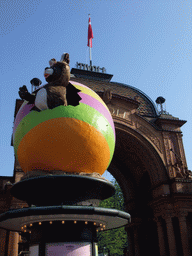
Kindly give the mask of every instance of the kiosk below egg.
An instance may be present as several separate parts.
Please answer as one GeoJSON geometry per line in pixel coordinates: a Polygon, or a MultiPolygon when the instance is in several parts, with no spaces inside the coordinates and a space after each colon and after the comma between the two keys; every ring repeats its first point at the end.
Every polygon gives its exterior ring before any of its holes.
{"type": "Polygon", "coordinates": [[[81,100],[79,106],[60,106],[53,109],[49,109],[38,112],[34,110],[30,111],[33,106],[29,104],[25,101],[21,107],[15,119],[13,135],[13,141],[15,154],[23,171],[25,172],[37,169],[44,170],[61,170],[65,172],[76,173],[82,172],[89,173],[97,172],[102,175],[110,164],[113,156],[115,145],[115,129],[111,114],[103,101],[94,91],[82,84],[70,81],[77,89],[82,90],[79,93],[81,100]]]}

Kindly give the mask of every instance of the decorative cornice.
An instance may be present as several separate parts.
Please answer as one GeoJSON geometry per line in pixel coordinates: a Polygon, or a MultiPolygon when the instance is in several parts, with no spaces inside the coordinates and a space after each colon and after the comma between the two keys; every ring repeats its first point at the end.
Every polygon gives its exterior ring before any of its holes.
{"type": "MultiPolygon", "coordinates": [[[[133,106],[131,110],[133,109],[137,109],[139,107],[140,103],[136,100],[129,97],[121,96],[117,94],[114,94],[113,92],[112,96],[114,99],[118,99],[126,101],[129,103],[131,103],[133,106]]],[[[103,97],[104,92],[102,91],[96,91],[97,94],[101,97],[103,97]]]]}
{"type": "Polygon", "coordinates": [[[173,125],[177,127],[178,128],[179,128],[187,122],[188,121],[178,119],[166,118],[162,118],[160,117],[156,119],[155,122],[158,126],[162,127],[162,125],[168,125],[166,124],[170,125],[173,125]]]}

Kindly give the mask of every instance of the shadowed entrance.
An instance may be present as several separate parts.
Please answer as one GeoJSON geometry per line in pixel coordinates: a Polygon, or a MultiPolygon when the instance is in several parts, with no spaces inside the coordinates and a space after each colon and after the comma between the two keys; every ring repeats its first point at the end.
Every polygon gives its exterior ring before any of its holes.
{"type": "Polygon", "coordinates": [[[160,255],[159,251],[158,240],[157,226],[154,220],[154,215],[153,208],[150,204],[153,200],[153,190],[157,187],[163,184],[169,184],[169,178],[163,163],[160,157],[155,149],[142,135],[126,126],[115,122],[116,130],[116,144],[115,153],[111,164],[108,170],[115,178],[123,191],[125,204],[125,210],[131,214],[132,221],[126,228],[129,244],[129,251],[130,255],[153,255],[160,255]]]}

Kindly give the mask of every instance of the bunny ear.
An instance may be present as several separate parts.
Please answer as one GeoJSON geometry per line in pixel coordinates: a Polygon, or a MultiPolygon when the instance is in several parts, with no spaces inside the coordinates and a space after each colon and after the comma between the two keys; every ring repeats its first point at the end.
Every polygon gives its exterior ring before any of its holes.
{"type": "Polygon", "coordinates": [[[69,59],[69,54],[67,53],[63,53],[61,57],[61,60],[59,61],[64,61],[69,64],[70,60],[69,59]]]}
{"type": "Polygon", "coordinates": [[[57,62],[55,58],[52,58],[49,62],[50,68],[52,66],[57,62]]]}
{"type": "Polygon", "coordinates": [[[66,53],[63,53],[61,57],[61,60],[59,61],[64,61],[64,56],[65,58],[66,53]]]}

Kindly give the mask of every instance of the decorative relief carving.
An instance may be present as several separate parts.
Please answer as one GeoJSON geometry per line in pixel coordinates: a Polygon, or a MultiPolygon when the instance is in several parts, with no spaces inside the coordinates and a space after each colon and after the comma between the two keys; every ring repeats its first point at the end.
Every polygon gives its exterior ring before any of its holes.
{"type": "Polygon", "coordinates": [[[105,89],[104,87],[103,100],[106,104],[107,104],[111,102],[112,98],[112,93],[111,89],[105,89]]]}
{"type": "Polygon", "coordinates": [[[176,159],[174,164],[172,164],[173,169],[174,168],[176,175],[177,178],[192,179],[192,172],[189,170],[188,169],[183,162],[179,156],[174,152],[172,148],[169,150],[175,155],[175,159],[176,159]]]}
{"type": "Polygon", "coordinates": [[[127,120],[132,121],[131,119],[131,115],[133,115],[136,111],[135,106],[133,109],[132,104],[130,105],[126,103],[128,102],[120,100],[115,98],[114,97],[112,101],[112,97],[113,97],[111,89],[104,89],[103,95],[102,97],[104,101],[107,105],[110,111],[113,116],[117,116],[127,120]]]}
{"type": "Polygon", "coordinates": [[[180,220],[184,220],[185,222],[185,219],[188,215],[188,211],[186,210],[180,210],[182,211],[178,211],[177,210],[176,215],[180,220]]]}
{"type": "Polygon", "coordinates": [[[169,177],[172,178],[176,177],[175,171],[172,166],[173,165],[169,165],[167,168],[169,177]]]}
{"type": "Polygon", "coordinates": [[[129,115],[129,112],[126,111],[122,108],[112,108],[109,106],[110,111],[112,115],[118,116],[123,118],[128,119],[129,115]]]}
{"type": "MultiPolygon", "coordinates": [[[[132,127],[133,129],[138,131],[150,140],[162,154],[163,152],[163,145],[164,143],[165,157],[165,162],[167,163],[167,167],[169,175],[172,178],[176,177],[176,166],[172,166],[175,164],[174,157],[170,154],[170,150],[171,146],[175,143],[170,136],[172,135],[166,131],[163,135],[163,142],[153,130],[149,128],[139,120],[138,119],[137,115],[135,115],[136,111],[136,109],[129,109],[127,105],[123,103],[122,105],[122,101],[119,101],[114,98],[112,100],[112,94],[110,90],[111,89],[108,89],[104,91],[103,98],[107,104],[108,107],[113,117],[119,117],[124,119],[126,123],[132,127]]],[[[179,139],[175,138],[177,142],[177,140],[179,139]]],[[[189,173],[188,177],[189,175],[190,177],[190,171],[189,173]]]]}
{"type": "Polygon", "coordinates": [[[186,174],[185,178],[188,179],[192,179],[192,171],[190,169],[189,171],[187,167],[185,167],[185,176],[186,174]]]}
{"type": "Polygon", "coordinates": [[[181,165],[179,164],[181,163],[175,163],[175,164],[171,166],[174,168],[175,172],[177,178],[184,178],[185,176],[185,174],[181,165]]]}
{"type": "Polygon", "coordinates": [[[162,148],[160,139],[152,132],[147,128],[138,122],[137,118],[134,117],[135,110],[127,111],[125,108],[121,107],[118,106],[111,103],[110,104],[109,102],[108,107],[113,117],[114,116],[120,117],[127,120],[130,126],[131,125],[136,130],[138,130],[148,138],[158,149],[162,154],[162,148]]]}
{"type": "Polygon", "coordinates": [[[162,214],[161,217],[165,220],[166,220],[167,223],[172,221],[172,218],[176,216],[176,213],[175,212],[171,210],[168,210],[162,214]]]}
{"type": "Polygon", "coordinates": [[[123,119],[127,120],[130,125],[133,126],[134,124],[133,125],[132,115],[131,111],[127,111],[126,109],[118,107],[115,105],[109,104],[108,106],[109,110],[113,117],[114,116],[115,116],[123,118],[123,119]]]}
{"type": "Polygon", "coordinates": [[[171,154],[170,153],[169,138],[168,134],[163,133],[164,144],[165,150],[165,155],[166,159],[165,159],[167,163],[168,174],[170,178],[174,178],[176,176],[172,166],[171,154]]]}
{"type": "Polygon", "coordinates": [[[178,133],[180,134],[177,134],[177,138],[178,142],[179,151],[181,158],[181,159],[185,166],[187,166],[185,155],[184,150],[182,138],[182,134],[178,133]]]}
{"type": "Polygon", "coordinates": [[[144,126],[142,125],[141,124],[138,128],[138,130],[142,132],[146,137],[148,137],[159,150],[161,153],[162,151],[161,144],[160,140],[157,136],[144,126]]]}
{"type": "Polygon", "coordinates": [[[181,134],[164,133],[163,136],[164,139],[165,155],[167,163],[167,167],[170,178],[177,178],[188,179],[192,179],[192,172],[187,168],[185,159],[183,146],[182,142],[182,138],[181,134]]]}

